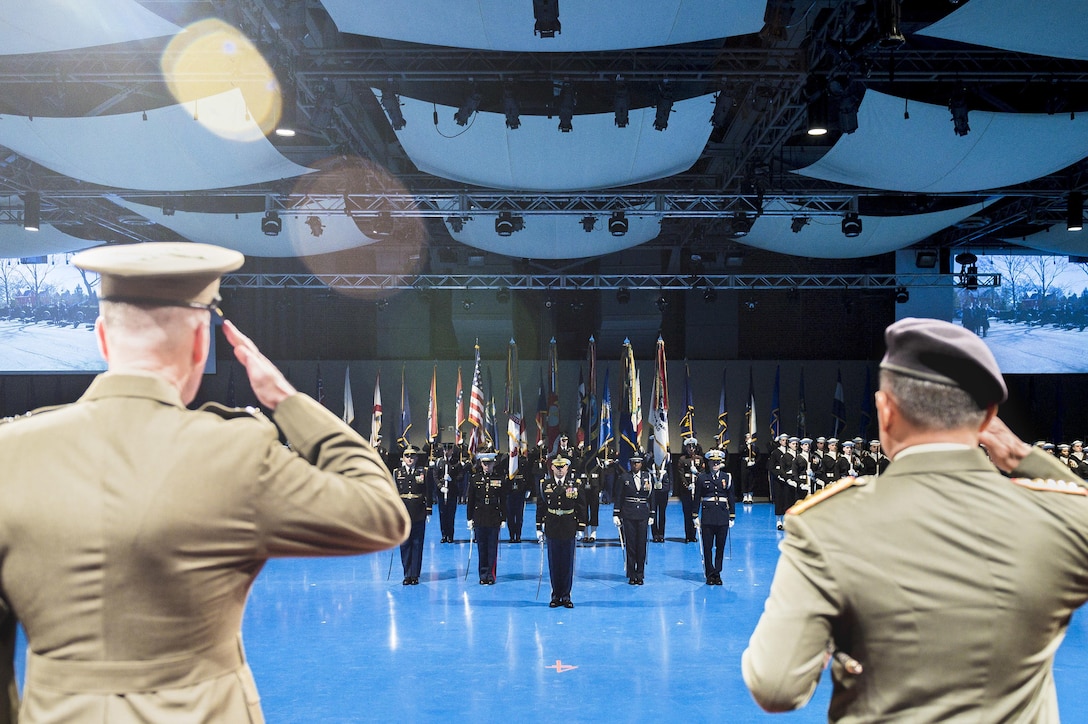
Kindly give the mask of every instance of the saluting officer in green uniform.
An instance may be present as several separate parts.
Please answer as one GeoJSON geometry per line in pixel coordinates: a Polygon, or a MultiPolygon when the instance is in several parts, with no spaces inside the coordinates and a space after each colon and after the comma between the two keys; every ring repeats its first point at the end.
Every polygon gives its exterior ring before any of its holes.
{"type": "Polygon", "coordinates": [[[38,412],[0,427],[0,456],[4,461],[0,515],[0,568],[4,606],[10,609],[6,633],[16,617],[25,627],[29,649],[20,718],[30,723],[262,722],[259,700],[239,639],[244,604],[251,585],[269,557],[344,555],[390,548],[405,538],[409,523],[386,468],[374,449],[341,420],[295,388],[229,321],[222,327],[260,405],[275,417],[275,424],[259,412],[211,405],[188,410],[202,379],[219,298],[219,275],[242,266],[242,254],[215,246],[187,243],[149,243],[95,248],[73,257],[74,266],[101,274],[100,313],[94,331],[108,366],[76,403],[38,412]],[[292,449],[279,442],[281,431],[292,449]]]}
{"type": "Polygon", "coordinates": [[[879,477],[846,478],[794,505],[785,517],[786,536],[765,609],[741,661],[744,679],[757,702],[769,712],[796,709],[808,702],[829,659],[834,686],[828,717],[832,722],[923,722],[952,721],[1048,723],[1059,721],[1052,664],[1073,612],[1088,599],[1088,491],[1056,459],[1021,442],[995,415],[1007,392],[995,359],[980,339],[962,327],[930,319],[904,319],[888,327],[876,401],[881,444],[893,461],[879,477]],[[1017,476],[1004,478],[998,468],[1017,476]]]}

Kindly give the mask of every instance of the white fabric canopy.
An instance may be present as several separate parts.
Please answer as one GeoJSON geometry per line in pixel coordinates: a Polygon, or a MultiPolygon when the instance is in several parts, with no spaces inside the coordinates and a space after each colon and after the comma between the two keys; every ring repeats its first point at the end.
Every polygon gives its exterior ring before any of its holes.
{"type": "Polygon", "coordinates": [[[506,237],[500,237],[494,230],[495,216],[481,217],[464,221],[462,232],[456,232],[446,223],[452,237],[463,244],[487,251],[517,258],[548,259],[576,259],[607,254],[633,247],[655,238],[660,232],[660,222],[657,218],[627,214],[628,232],[622,236],[612,236],[607,228],[608,216],[598,216],[594,231],[585,232],[581,224],[582,216],[548,215],[535,215],[525,214],[524,229],[506,237]]]}
{"type": "Polygon", "coordinates": [[[434,104],[401,96],[402,112],[407,125],[396,133],[405,151],[420,170],[455,181],[493,188],[538,191],[560,191],[594,189],[636,183],[665,177],[688,170],[699,157],[713,129],[709,121],[713,108],[713,94],[675,102],[666,131],[653,130],[655,108],[631,110],[627,128],[616,128],[613,113],[575,115],[572,132],[559,132],[557,118],[522,115],[520,129],[507,129],[504,114],[478,111],[464,128],[452,121],[456,108],[438,105],[439,123],[437,130],[433,122],[434,104]]]}
{"type": "Polygon", "coordinates": [[[550,39],[534,35],[534,18],[532,0],[399,0],[395,2],[366,2],[362,0],[322,0],[340,32],[380,37],[433,45],[491,50],[540,52],[572,52],[664,46],[753,33],[762,29],[767,0],[565,0],[559,4],[560,32],[550,39]]]}
{"type": "MultiPolygon", "coordinates": [[[[780,253],[813,258],[854,258],[877,255],[909,246],[982,210],[986,204],[979,203],[944,211],[895,217],[861,216],[862,232],[859,236],[851,238],[844,236],[841,229],[841,216],[816,216],[796,234],[791,229],[792,216],[762,216],[756,220],[747,236],[737,239],[737,243],[780,253]]],[[[776,208],[792,208],[783,205],[776,208]]],[[[798,209],[797,216],[804,214],[798,209]]]]}
{"type": "Polygon", "coordinates": [[[161,208],[136,203],[117,197],[111,197],[112,201],[172,230],[188,240],[219,245],[239,251],[248,256],[265,257],[298,257],[345,250],[372,244],[375,240],[364,235],[348,215],[330,214],[319,217],[324,228],[319,236],[314,236],[305,215],[281,215],[282,229],[277,236],[267,236],[261,230],[261,221],[265,212],[233,213],[210,213],[177,211],[171,216],[163,215],[161,208]]]}
{"type": "Polygon", "coordinates": [[[944,18],[922,30],[917,34],[977,45],[1040,55],[1081,60],[1088,60],[1088,45],[1084,42],[1088,32],[1088,9],[1083,0],[971,0],[944,18]]]}
{"type": "Polygon", "coordinates": [[[181,28],[149,11],[133,0],[0,0],[0,55],[39,53],[77,49],[176,34],[181,28]]]}
{"type": "Polygon", "coordinates": [[[102,241],[91,241],[71,236],[48,224],[43,224],[38,232],[27,231],[19,225],[9,224],[0,224],[0,258],[22,258],[74,252],[87,248],[102,245],[102,241]]]}
{"type": "Polygon", "coordinates": [[[1022,114],[973,111],[969,114],[970,133],[963,137],[955,135],[947,107],[909,101],[909,119],[904,119],[904,99],[867,89],[858,113],[859,129],[853,134],[844,134],[821,160],[794,173],[853,186],[914,192],[952,193],[988,190],[1025,182],[1056,172],[1088,156],[1088,114],[1079,114],[1072,121],[1067,114],[1022,114]]]}
{"type": "Polygon", "coordinates": [[[179,191],[224,188],[272,181],[312,172],[288,160],[266,139],[255,121],[246,118],[245,101],[237,89],[194,102],[148,110],[145,122],[140,112],[96,117],[55,118],[3,116],[0,125],[0,144],[35,162],[68,176],[108,187],[160,191],[179,191]],[[223,129],[223,119],[231,119],[234,139],[223,137],[211,129],[223,129]]]}
{"type": "Polygon", "coordinates": [[[1082,231],[1071,232],[1066,229],[1064,224],[1055,224],[1045,230],[1023,237],[1001,237],[1005,240],[1018,245],[1042,251],[1073,256],[1088,256],[1088,231],[1082,231]]]}

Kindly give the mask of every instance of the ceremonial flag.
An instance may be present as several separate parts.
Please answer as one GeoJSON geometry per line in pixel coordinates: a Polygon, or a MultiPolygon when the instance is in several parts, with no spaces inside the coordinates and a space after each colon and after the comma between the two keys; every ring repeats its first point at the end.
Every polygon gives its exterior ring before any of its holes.
{"type": "Polygon", "coordinates": [[[343,418],[344,422],[350,425],[353,421],[355,416],[353,400],[350,382],[350,367],[346,367],[345,372],[344,393],[343,418]]]}
{"type": "Polygon", "coordinates": [[[613,441],[612,418],[612,411],[611,398],[609,384],[609,370],[606,366],[606,369],[600,414],[599,435],[597,447],[599,453],[604,452],[607,458],[607,452],[613,441]]]}
{"type": "Polygon", "coordinates": [[[433,367],[428,406],[428,442],[432,444],[432,455],[433,453],[433,445],[438,440],[439,434],[439,420],[436,385],[437,365],[433,367]]]}
{"type": "Polygon", "coordinates": [[[751,366],[750,368],[749,389],[747,398],[745,414],[747,430],[752,441],[756,440],[758,427],[756,416],[756,408],[754,396],[754,387],[751,366]]]}
{"type": "Polygon", "coordinates": [[[512,393],[514,381],[518,379],[518,360],[517,349],[515,340],[511,339],[508,347],[506,388],[507,392],[508,416],[508,479],[513,479],[518,472],[520,461],[520,456],[523,452],[524,429],[520,384],[518,382],[518,394],[515,400],[512,393]]]}
{"type": "Polygon", "coordinates": [[[592,448],[599,439],[600,414],[597,396],[596,349],[595,339],[592,335],[589,340],[588,359],[589,367],[588,390],[588,411],[589,425],[586,432],[587,448],[592,448]]]}
{"type": "Polygon", "coordinates": [[[866,372],[864,389],[859,419],[859,434],[867,443],[870,438],[868,430],[870,425],[873,400],[873,394],[871,388],[871,376],[870,369],[866,366],[866,372]]]}
{"type": "Polygon", "coordinates": [[[372,422],[370,436],[370,444],[376,447],[379,443],[382,418],[382,405],[380,389],[380,369],[376,375],[374,390],[372,416],[372,422]]]}
{"type": "Polygon", "coordinates": [[[780,366],[776,366],[776,370],[772,392],[772,407],[770,415],[770,431],[773,439],[777,439],[780,434],[780,366]]]}
{"type": "Polygon", "coordinates": [[[638,449],[637,425],[636,421],[638,390],[637,370],[635,364],[632,347],[629,339],[625,339],[623,345],[623,379],[619,425],[619,453],[618,458],[622,467],[626,467],[630,458],[638,449]]]}
{"type": "Polygon", "coordinates": [[[846,428],[845,415],[845,406],[843,389],[841,377],[841,368],[838,372],[832,405],[833,423],[832,427],[833,431],[832,435],[837,438],[844,433],[846,428]]]}
{"type": "Polygon", "coordinates": [[[694,415],[695,411],[693,397],[693,391],[691,385],[689,364],[685,363],[685,412],[680,422],[680,431],[682,439],[697,437],[694,415]]]}
{"type": "Polygon", "coordinates": [[[456,446],[460,447],[464,443],[463,428],[465,421],[463,398],[462,369],[458,365],[458,371],[455,398],[455,426],[454,441],[456,446]]]}
{"type": "Polygon", "coordinates": [[[325,395],[322,375],[321,372],[320,364],[317,365],[316,390],[316,401],[323,405],[325,404],[325,395]]]}
{"type": "Polygon", "coordinates": [[[548,386],[547,409],[546,438],[546,447],[550,454],[554,454],[557,448],[560,431],[560,411],[558,389],[558,370],[557,347],[556,339],[552,337],[550,341],[548,363],[548,386]]]}
{"type": "Polygon", "coordinates": [[[546,437],[545,433],[548,409],[547,396],[544,383],[543,368],[539,368],[539,386],[538,399],[535,418],[537,432],[535,444],[539,447],[544,443],[546,437]]]}
{"type": "Polygon", "coordinates": [[[807,436],[806,404],[805,399],[804,371],[802,366],[800,374],[798,406],[797,423],[797,436],[803,438],[807,436]]]}
{"type": "Polygon", "coordinates": [[[580,446],[584,445],[586,438],[586,430],[588,426],[588,402],[585,382],[581,366],[579,369],[579,380],[577,389],[578,401],[577,415],[574,421],[575,437],[575,445],[580,446]]]}
{"type": "Polygon", "coordinates": [[[496,405],[493,390],[491,370],[490,365],[487,366],[487,403],[485,411],[485,424],[484,428],[487,447],[494,451],[497,451],[499,439],[498,438],[498,427],[496,405]]]}
{"type": "Polygon", "coordinates": [[[397,441],[402,448],[406,448],[410,445],[409,438],[409,433],[411,425],[411,418],[408,395],[406,390],[404,366],[402,364],[402,379],[400,404],[401,416],[401,425],[400,434],[397,441]]]}
{"type": "Polygon", "coordinates": [[[659,336],[656,353],[655,376],[651,400],[651,406],[650,417],[653,429],[653,462],[660,470],[669,460],[670,442],[668,421],[669,401],[667,381],[667,364],[663,338],[659,336]]]}
{"type": "Polygon", "coordinates": [[[483,426],[485,405],[482,387],[479,344],[474,344],[475,354],[474,370],[471,385],[468,415],[468,422],[471,427],[468,443],[468,450],[470,457],[474,457],[482,437],[481,428],[483,426]]]}
{"type": "Polygon", "coordinates": [[[730,442],[728,431],[728,414],[726,384],[727,377],[725,368],[723,366],[722,382],[720,396],[718,418],[718,429],[717,438],[718,444],[721,449],[726,449],[730,442]]]}

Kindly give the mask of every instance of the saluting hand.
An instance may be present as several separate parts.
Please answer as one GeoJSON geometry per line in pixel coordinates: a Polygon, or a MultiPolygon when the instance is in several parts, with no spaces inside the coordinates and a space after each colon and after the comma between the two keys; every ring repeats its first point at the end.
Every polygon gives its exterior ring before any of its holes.
{"type": "Polygon", "coordinates": [[[1016,436],[1000,418],[994,415],[987,425],[981,431],[979,435],[979,441],[996,467],[1006,472],[1010,472],[1018,467],[1023,458],[1031,451],[1031,446],[1016,436]]]}
{"type": "Polygon", "coordinates": [[[274,411],[280,402],[297,392],[273,363],[261,353],[253,341],[241,333],[233,323],[226,319],[223,325],[223,330],[227,340],[232,346],[236,358],[245,369],[252,389],[260,404],[269,410],[274,411]]]}

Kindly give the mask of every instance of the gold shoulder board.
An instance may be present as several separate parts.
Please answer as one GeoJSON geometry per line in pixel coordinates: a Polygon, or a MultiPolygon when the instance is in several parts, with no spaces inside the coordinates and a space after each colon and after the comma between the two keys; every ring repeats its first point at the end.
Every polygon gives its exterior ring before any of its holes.
{"type": "Polygon", "coordinates": [[[209,402],[200,406],[198,410],[210,412],[226,419],[230,419],[242,417],[253,417],[257,418],[264,417],[259,409],[255,407],[232,407],[213,402],[209,402]]]}
{"type": "Polygon", "coordinates": [[[787,511],[787,515],[797,515],[843,491],[852,487],[858,487],[866,485],[870,480],[866,475],[859,477],[845,477],[817,492],[809,495],[791,506],[787,511]]]}
{"type": "Polygon", "coordinates": [[[1088,490],[1074,482],[1051,479],[1041,479],[1011,478],[1011,482],[1019,486],[1033,490],[1039,491],[1063,493],[1073,495],[1088,496],[1088,490]]]}

